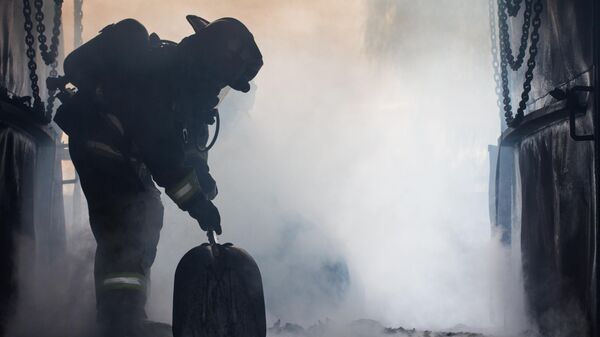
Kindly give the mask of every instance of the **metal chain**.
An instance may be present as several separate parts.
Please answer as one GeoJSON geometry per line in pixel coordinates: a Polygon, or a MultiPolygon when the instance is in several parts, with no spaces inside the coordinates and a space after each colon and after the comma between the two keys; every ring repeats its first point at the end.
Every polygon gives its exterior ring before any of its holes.
{"type": "Polygon", "coordinates": [[[529,99],[529,94],[531,90],[531,83],[533,79],[533,72],[536,65],[535,59],[537,55],[538,51],[537,45],[540,38],[539,33],[539,29],[541,25],[541,13],[543,8],[542,4],[542,0],[537,0],[534,6],[535,15],[532,22],[533,28],[531,39],[531,44],[529,50],[530,55],[527,64],[527,69],[525,75],[525,80],[523,86],[523,91],[517,112],[515,118],[520,121],[523,118],[527,103],[529,99]]]}
{"type": "MultiPolygon", "coordinates": [[[[48,95],[46,109],[46,117],[50,119],[53,114],[54,110],[54,104],[56,97],[57,90],[48,90],[48,95]]],[[[57,69],[58,65],[58,61],[56,60],[52,63],[49,75],[49,76],[54,78],[58,77],[58,73],[57,69]]]]}
{"type": "Polygon", "coordinates": [[[48,46],[46,45],[47,39],[45,35],[45,30],[46,28],[44,22],[45,17],[43,11],[43,0],[34,0],[34,4],[36,11],[35,15],[35,19],[37,23],[36,29],[38,33],[38,38],[40,54],[41,54],[43,59],[45,59],[48,52],[48,46]]]}
{"type": "MultiPolygon", "coordinates": [[[[25,41],[27,48],[26,53],[28,60],[29,77],[31,82],[32,95],[33,99],[33,110],[39,114],[44,120],[49,122],[51,118],[54,106],[55,92],[51,90],[48,94],[48,104],[44,113],[44,106],[39,93],[39,78],[37,74],[36,52],[34,47],[35,39],[32,33],[33,27],[31,4],[29,0],[23,0],[24,28],[26,33],[25,37],[25,41]]],[[[51,41],[50,52],[46,42],[43,8],[43,0],[34,0],[34,5],[36,10],[35,19],[37,23],[36,30],[38,34],[39,47],[42,57],[46,63],[51,65],[50,77],[57,77],[58,73],[57,69],[58,65],[57,61],[62,11],[62,6],[63,0],[55,0],[54,24],[51,41]]]]}
{"type": "Polygon", "coordinates": [[[82,45],[83,41],[82,39],[83,27],[82,21],[83,17],[83,0],[75,0],[74,3],[74,47],[77,48],[82,45]]]}
{"type": "Polygon", "coordinates": [[[542,0],[537,0],[533,7],[534,15],[532,21],[533,29],[531,33],[531,42],[529,50],[529,58],[527,62],[527,69],[525,73],[525,79],[517,113],[513,116],[509,87],[508,72],[508,68],[512,54],[510,46],[510,40],[508,36],[508,18],[506,14],[507,7],[506,6],[508,0],[499,0],[498,5],[498,14],[500,30],[500,36],[501,60],[500,62],[504,113],[508,126],[514,126],[518,125],[524,116],[524,113],[531,89],[531,83],[533,79],[533,71],[536,65],[535,58],[538,52],[537,45],[539,41],[539,29],[541,25],[542,0]]]}
{"type": "Polygon", "coordinates": [[[489,19],[490,39],[492,59],[492,65],[494,73],[493,77],[495,84],[495,91],[497,99],[496,103],[498,107],[500,116],[502,115],[502,91],[500,85],[500,72],[499,68],[500,66],[498,54],[498,45],[496,25],[497,24],[496,7],[496,0],[489,0],[489,19]]]}
{"type": "Polygon", "coordinates": [[[45,16],[43,12],[44,4],[43,0],[34,0],[34,5],[36,9],[35,17],[37,24],[36,29],[38,33],[38,37],[40,53],[46,65],[51,65],[56,60],[58,53],[59,38],[61,21],[60,20],[62,13],[62,4],[63,0],[54,0],[55,5],[54,22],[54,26],[52,32],[51,43],[49,48],[47,44],[47,38],[45,34],[46,28],[44,22],[45,16]]]}
{"type": "MultiPolygon", "coordinates": [[[[513,118],[513,116],[510,95],[508,84],[508,67],[506,54],[507,50],[503,41],[502,36],[500,39],[501,59],[500,57],[501,76],[502,94],[503,96],[504,114],[505,119],[508,125],[513,118]]],[[[501,31],[505,29],[508,30],[508,24],[504,21],[509,19],[502,13],[505,13],[505,7],[506,3],[505,0],[498,0],[498,17],[499,27],[501,31]]]]}
{"type": "Polygon", "coordinates": [[[29,78],[31,83],[33,102],[33,110],[41,112],[43,109],[43,104],[39,95],[39,91],[36,58],[36,52],[34,46],[35,39],[32,33],[33,27],[33,23],[31,19],[32,10],[29,0],[23,0],[24,28],[26,33],[25,36],[25,42],[27,47],[26,51],[26,55],[28,59],[29,78]]]}
{"type": "Polygon", "coordinates": [[[515,17],[518,13],[520,10],[522,0],[507,0],[506,4],[508,13],[511,17],[515,17]]]}
{"type": "MultiPolygon", "coordinates": [[[[61,24],[62,14],[62,8],[63,0],[55,0],[54,13],[54,23],[51,41],[50,51],[50,55],[52,58],[51,69],[48,77],[58,77],[58,48],[60,41],[61,24]]],[[[46,108],[46,119],[50,120],[53,114],[54,110],[54,104],[56,97],[56,90],[51,90],[48,92],[48,96],[46,108]]]]}
{"type": "Polygon", "coordinates": [[[505,45],[508,59],[508,63],[513,70],[518,70],[522,65],[524,60],[528,42],[531,23],[533,0],[525,0],[525,8],[522,29],[522,34],[520,40],[517,57],[513,56],[512,47],[511,49],[508,27],[508,16],[515,16],[510,14],[508,4],[511,0],[499,0],[499,8],[503,8],[498,13],[500,19],[499,22],[501,35],[500,36],[501,43],[505,45]]]}
{"type": "Polygon", "coordinates": [[[54,0],[55,5],[54,10],[53,27],[51,41],[49,57],[50,57],[49,61],[51,61],[46,64],[51,64],[55,63],[58,56],[58,49],[60,42],[59,38],[61,30],[62,8],[63,0],[54,0]]]}

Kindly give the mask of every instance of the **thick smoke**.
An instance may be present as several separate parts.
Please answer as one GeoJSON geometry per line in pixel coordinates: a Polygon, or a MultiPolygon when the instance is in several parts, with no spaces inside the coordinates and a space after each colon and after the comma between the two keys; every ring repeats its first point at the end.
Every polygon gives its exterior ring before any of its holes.
{"type": "MultiPolygon", "coordinates": [[[[177,41],[192,31],[182,18],[191,12],[212,19],[227,15],[242,19],[254,33],[265,58],[265,67],[256,79],[253,94],[232,93],[222,104],[223,130],[210,158],[212,172],[219,184],[220,193],[216,202],[222,212],[224,231],[222,241],[230,241],[248,250],[257,260],[262,270],[270,325],[279,320],[308,324],[328,318],[342,322],[369,317],[390,326],[442,329],[465,326],[475,329],[523,329],[520,284],[512,278],[519,270],[512,253],[496,245],[490,230],[488,211],[488,144],[495,144],[500,130],[489,56],[487,2],[471,0],[284,1],[176,1],[172,3],[139,1],[116,2],[86,1],[86,38],[92,37],[103,25],[133,16],[165,38],[177,41]]],[[[149,314],[154,319],[170,322],[174,270],[183,253],[206,239],[197,225],[166,198],[166,218],[153,275],[149,314]]]]}
{"type": "MultiPolygon", "coordinates": [[[[485,329],[498,325],[522,328],[508,313],[523,314],[509,306],[523,307],[510,277],[517,269],[491,239],[488,211],[488,144],[494,144],[500,131],[490,66],[486,2],[466,1],[419,1],[319,2],[318,8],[297,2],[269,6],[268,23],[252,17],[249,23],[263,49],[266,65],[258,78],[255,102],[243,108],[229,109],[225,100],[222,114],[233,113],[210,160],[221,191],[217,203],[223,212],[226,239],[246,248],[256,256],[264,274],[268,308],[272,319],[307,323],[328,317],[345,320],[363,317],[378,319],[388,325],[442,329],[462,325],[485,329]]],[[[170,276],[178,257],[204,237],[188,234],[197,230],[191,221],[170,206],[156,269],[168,270],[165,281],[153,294],[160,304],[169,297],[170,276]]],[[[248,99],[237,94],[227,100],[248,99]]],[[[231,16],[238,14],[232,5],[231,16]]]]}

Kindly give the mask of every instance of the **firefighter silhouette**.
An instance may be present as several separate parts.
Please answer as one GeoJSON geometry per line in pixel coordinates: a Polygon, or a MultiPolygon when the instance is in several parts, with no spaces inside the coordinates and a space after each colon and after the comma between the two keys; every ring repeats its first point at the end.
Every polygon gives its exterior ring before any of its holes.
{"type": "Polygon", "coordinates": [[[69,136],[69,150],[88,203],[91,227],[97,243],[95,270],[97,318],[105,336],[136,336],[144,333],[146,291],[163,221],[163,208],[155,181],[177,205],[197,220],[203,230],[221,232],[219,212],[211,201],[217,194],[216,184],[210,174],[207,159],[208,125],[218,122],[218,94],[227,86],[246,93],[250,88],[250,83],[262,66],[262,56],[249,30],[240,22],[229,17],[210,22],[191,14],[187,18],[196,33],[177,43],[162,40],[155,34],[149,35],[143,25],[130,18],[104,28],[99,35],[70,54],[64,61],[63,91],[59,97],[63,102],[54,119],[69,136]],[[78,91],[64,89],[66,82],[72,83],[78,91]]]}

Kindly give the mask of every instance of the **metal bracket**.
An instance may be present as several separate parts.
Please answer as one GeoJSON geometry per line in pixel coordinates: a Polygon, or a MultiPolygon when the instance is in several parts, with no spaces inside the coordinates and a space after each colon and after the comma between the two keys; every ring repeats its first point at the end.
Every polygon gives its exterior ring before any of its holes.
{"type": "Polygon", "coordinates": [[[576,113],[586,114],[587,106],[583,106],[579,104],[578,98],[577,94],[583,92],[593,92],[594,88],[591,86],[573,86],[575,87],[565,90],[557,88],[551,91],[549,95],[558,100],[566,100],[567,104],[567,109],[569,113],[569,119],[570,135],[573,140],[578,141],[590,141],[595,140],[595,134],[583,135],[577,134],[576,125],[576,113]]]}

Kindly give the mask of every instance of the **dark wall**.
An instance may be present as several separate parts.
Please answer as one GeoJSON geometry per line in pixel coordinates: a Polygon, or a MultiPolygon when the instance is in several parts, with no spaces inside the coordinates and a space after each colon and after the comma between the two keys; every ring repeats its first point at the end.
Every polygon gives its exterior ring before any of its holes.
{"type": "MultiPolygon", "coordinates": [[[[570,137],[568,115],[573,108],[551,97],[548,92],[556,88],[567,89],[577,85],[593,85],[593,0],[545,0],[541,19],[540,38],[528,110],[526,119],[517,128],[505,130],[501,138],[504,146],[510,146],[516,155],[515,160],[504,160],[505,175],[517,177],[511,184],[516,193],[511,196],[496,194],[498,204],[511,205],[510,217],[516,222],[511,225],[520,229],[524,284],[529,312],[546,335],[582,336],[597,332],[596,295],[597,282],[595,257],[597,248],[596,203],[594,141],[577,142],[570,137]]],[[[585,112],[577,117],[576,128],[580,134],[593,132],[593,103],[591,97],[581,95],[581,102],[585,112]]],[[[528,54],[525,63],[518,72],[511,73],[511,92],[514,111],[522,92],[528,54]]],[[[513,54],[517,48],[521,36],[523,8],[518,18],[510,19],[510,29],[513,54]]]]}
{"type": "Polygon", "coordinates": [[[2,336],[6,327],[6,321],[13,313],[14,304],[16,300],[17,281],[16,276],[16,261],[17,243],[20,237],[34,237],[33,201],[34,193],[32,182],[35,174],[36,147],[34,139],[25,133],[4,123],[0,122],[0,253],[0,303],[0,336],[2,336]]]}
{"type": "MultiPolygon", "coordinates": [[[[29,119],[31,113],[9,102],[6,97],[1,96],[0,107],[0,336],[4,335],[7,320],[15,311],[16,302],[24,292],[18,275],[25,270],[40,278],[50,273],[65,246],[65,233],[62,194],[60,161],[56,160],[56,143],[60,133],[50,125],[37,125],[35,121],[29,119]],[[33,272],[34,264],[22,265],[25,260],[36,262],[38,268],[33,272]],[[25,250],[22,246],[25,241],[33,244],[25,250]]],[[[32,91],[27,62],[24,25],[23,0],[0,0],[0,87],[7,89],[12,94],[19,96],[30,96],[32,91]]],[[[34,2],[30,1],[32,7],[33,33],[36,47],[38,84],[42,100],[46,99],[45,81],[49,72],[39,54],[35,18],[34,2]]],[[[52,20],[54,16],[54,1],[44,1],[46,33],[49,45],[52,29],[52,20]]],[[[58,51],[62,56],[62,47],[58,51]]]]}
{"type": "Polygon", "coordinates": [[[23,118],[24,113],[16,106],[0,101],[0,269],[0,337],[7,322],[16,314],[25,297],[28,305],[35,307],[38,300],[42,300],[44,294],[59,288],[61,284],[47,284],[53,275],[55,276],[64,259],[66,244],[61,170],[56,143],[57,131],[50,127],[42,128],[23,118]]]}
{"type": "Polygon", "coordinates": [[[592,142],[575,142],[570,138],[568,121],[562,121],[525,138],[518,146],[518,167],[521,184],[521,243],[525,290],[531,314],[543,329],[551,331],[565,330],[566,335],[583,336],[590,326],[588,316],[593,304],[595,281],[593,277],[595,270],[594,260],[596,231],[595,222],[594,170],[591,164],[594,156],[592,142]]]}

